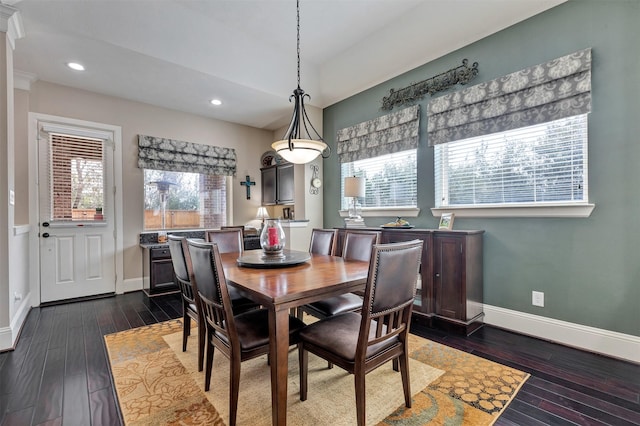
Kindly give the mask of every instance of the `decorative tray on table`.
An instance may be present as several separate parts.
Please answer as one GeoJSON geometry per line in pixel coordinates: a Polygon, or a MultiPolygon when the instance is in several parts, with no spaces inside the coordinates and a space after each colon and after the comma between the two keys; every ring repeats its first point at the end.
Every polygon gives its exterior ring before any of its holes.
{"type": "Polygon", "coordinates": [[[246,252],[236,260],[239,266],[257,268],[274,268],[292,266],[298,265],[306,262],[310,260],[311,256],[309,252],[304,252],[284,249],[281,256],[268,256],[263,253],[262,250],[251,250],[246,252]]]}
{"type": "Polygon", "coordinates": [[[397,221],[387,223],[383,225],[381,225],[382,228],[389,229],[407,229],[414,228],[414,225],[412,225],[407,221],[399,217],[395,220],[397,221]]]}

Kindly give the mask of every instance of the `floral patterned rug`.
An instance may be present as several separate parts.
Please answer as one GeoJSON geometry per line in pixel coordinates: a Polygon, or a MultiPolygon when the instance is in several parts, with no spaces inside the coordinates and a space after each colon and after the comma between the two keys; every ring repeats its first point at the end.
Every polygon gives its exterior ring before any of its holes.
{"type": "MultiPolygon", "coordinates": [[[[181,320],[174,320],[104,336],[121,411],[126,425],[224,425],[228,420],[228,361],[221,355],[215,356],[211,391],[203,391],[204,374],[196,371],[196,333],[193,326],[187,352],[181,352],[181,320]]],[[[523,372],[411,335],[410,343],[413,404],[411,410],[404,407],[400,375],[384,365],[367,376],[367,424],[388,425],[492,425],[530,375],[523,372]],[[379,392],[379,389],[392,389],[394,392],[379,392]]],[[[290,356],[288,423],[298,425],[355,425],[355,400],[352,377],[338,368],[327,369],[324,361],[310,356],[308,401],[299,402],[298,387],[297,353],[292,349],[290,356]]],[[[269,369],[264,356],[242,364],[238,416],[238,424],[257,425],[271,423],[269,369]]]]}

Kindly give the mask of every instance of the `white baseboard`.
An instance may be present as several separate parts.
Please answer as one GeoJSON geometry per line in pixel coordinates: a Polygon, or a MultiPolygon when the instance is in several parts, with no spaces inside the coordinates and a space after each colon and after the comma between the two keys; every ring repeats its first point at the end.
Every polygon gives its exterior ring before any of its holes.
{"type": "Polygon", "coordinates": [[[498,307],[484,304],[484,323],[547,340],[605,355],[640,363],[640,337],[553,319],[498,307]]]}
{"type": "Polygon", "coordinates": [[[31,308],[30,298],[31,294],[30,292],[22,301],[11,322],[9,327],[0,328],[0,350],[8,350],[13,349],[22,327],[31,308]]]}
{"type": "Polygon", "coordinates": [[[143,277],[138,278],[130,279],[123,280],[120,287],[116,291],[117,294],[121,294],[134,291],[143,290],[143,277]]]}

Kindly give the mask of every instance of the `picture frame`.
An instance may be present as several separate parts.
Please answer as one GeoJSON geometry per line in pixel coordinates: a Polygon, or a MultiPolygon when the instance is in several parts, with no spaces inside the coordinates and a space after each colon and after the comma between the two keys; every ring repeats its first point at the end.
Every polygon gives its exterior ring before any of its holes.
{"type": "Polygon", "coordinates": [[[283,208],[283,219],[290,219],[291,214],[290,216],[291,209],[287,207],[285,208],[283,208]]]}
{"type": "Polygon", "coordinates": [[[453,224],[455,215],[454,213],[442,213],[440,219],[439,225],[439,229],[445,229],[450,230],[453,228],[453,224]]]}

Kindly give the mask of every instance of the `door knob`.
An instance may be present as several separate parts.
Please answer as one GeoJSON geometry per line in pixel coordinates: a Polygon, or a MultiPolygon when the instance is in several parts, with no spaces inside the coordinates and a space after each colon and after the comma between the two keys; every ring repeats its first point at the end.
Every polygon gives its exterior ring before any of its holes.
{"type": "Polygon", "coordinates": [[[50,234],[45,232],[45,233],[42,234],[43,239],[44,238],[48,238],[50,235],[50,234]]]}

